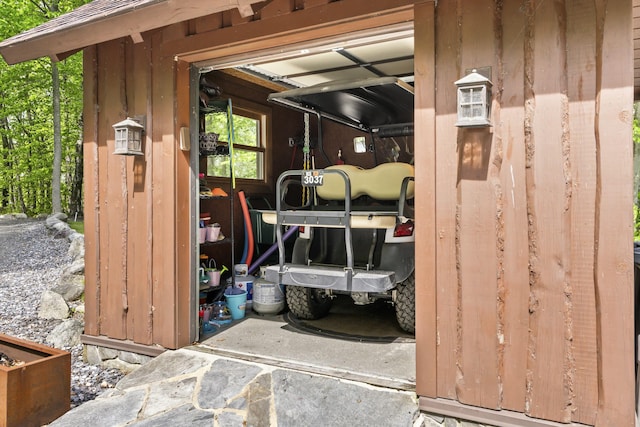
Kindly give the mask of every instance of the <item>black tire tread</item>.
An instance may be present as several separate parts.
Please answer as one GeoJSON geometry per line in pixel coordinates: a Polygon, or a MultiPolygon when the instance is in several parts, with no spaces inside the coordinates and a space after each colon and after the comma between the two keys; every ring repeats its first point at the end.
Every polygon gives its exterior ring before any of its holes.
{"type": "Polygon", "coordinates": [[[331,307],[332,303],[331,299],[327,298],[322,298],[320,302],[317,294],[321,291],[315,289],[298,286],[287,286],[286,293],[286,300],[290,311],[297,317],[301,319],[311,320],[318,319],[327,315],[331,307]]]}
{"type": "Polygon", "coordinates": [[[409,333],[415,333],[415,276],[413,271],[406,280],[398,284],[397,289],[397,293],[395,303],[395,309],[396,317],[401,329],[409,333]]]}

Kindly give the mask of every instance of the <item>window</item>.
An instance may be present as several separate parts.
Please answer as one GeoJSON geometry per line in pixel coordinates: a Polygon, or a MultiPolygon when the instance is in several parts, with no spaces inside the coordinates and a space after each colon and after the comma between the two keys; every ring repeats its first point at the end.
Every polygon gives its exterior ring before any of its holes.
{"type": "MultiPolygon", "coordinates": [[[[237,179],[244,179],[265,182],[265,151],[267,130],[266,128],[268,112],[266,108],[256,105],[251,106],[246,101],[233,106],[233,123],[235,139],[233,147],[234,155],[234,174],[237,179]]],[[[227,120],[227,115],[223,113],[210,113],[205,116],[205,132],[213,132],[219,134],[218,141],[229,142],[229,135],[227,120]]],[[[207,175],[213,177],[230,177],[230,157],[226,155],[213,155],[207,157],[207,175]]]]}

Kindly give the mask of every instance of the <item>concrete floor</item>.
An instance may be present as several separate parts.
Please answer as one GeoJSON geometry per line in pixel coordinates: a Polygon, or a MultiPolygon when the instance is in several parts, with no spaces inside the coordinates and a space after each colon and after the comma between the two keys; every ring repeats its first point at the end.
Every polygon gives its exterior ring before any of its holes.
{"type": "Polygon", "coordinates": [[[273,316],[261,315],[251,311],[244,318],[202,338],[200,346],[221,355],[313,373],[321,374],[403,390],[415,390],[415,339],[401,330],[393,317],[393,310],[388,304],[356,306],[347,297],[336,301],[329,315],[322,320],[302,322],[287,313],[273,316]]]}

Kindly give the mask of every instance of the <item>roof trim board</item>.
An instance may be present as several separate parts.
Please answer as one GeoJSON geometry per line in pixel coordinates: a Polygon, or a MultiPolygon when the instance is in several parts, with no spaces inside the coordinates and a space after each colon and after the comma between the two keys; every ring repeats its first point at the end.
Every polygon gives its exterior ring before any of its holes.
{"type": "Polygon", "coordinates": [[[251,16],[253,12],[252,5],[264,0],[95,0],[68,13],[53,19],[39,26],[0,42],[0,53],[9,65],[47,56],[56,61],[61,53],[76,51],[88,46],[128,36],[136,43],[143,41],[144,32],[187,20],[236,8],[243,17],[251,16]]]}

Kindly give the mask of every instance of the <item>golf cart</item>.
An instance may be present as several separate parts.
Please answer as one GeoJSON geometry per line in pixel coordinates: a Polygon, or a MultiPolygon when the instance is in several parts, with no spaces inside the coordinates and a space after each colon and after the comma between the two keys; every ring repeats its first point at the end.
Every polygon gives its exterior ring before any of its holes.
{"type": "MultiPolygon", "coordinates": [[[[389,161],[368,169],[342,164],[320,169],[286,171],[279,176],[276,186],[276,211],[262,216],[265,222],[275,224],[280,263],[266,268],[266,280],[286,285],[286,300],[292,313],[301,319],[315,319],[328,315],[335,294],[349,294],[356,304],[369,304],[381,299],[393,303],[400,328],[408,332],[415,332],[414,225],[413,219],[414,165],[389,161]],[[286,263],[283,229],[295,226],[300,227],[290,260],[286,263]],[[287,195],[292,188],[301,186],[308,196],[298,206],[287,204],[287,195]]],[[[383,137],[413,134],[413,87],[394,76],[357,81],[330,83],[276,93],[269,96],[270,101],[327,119],[383,137]]]]}

